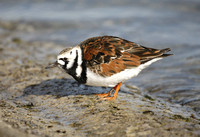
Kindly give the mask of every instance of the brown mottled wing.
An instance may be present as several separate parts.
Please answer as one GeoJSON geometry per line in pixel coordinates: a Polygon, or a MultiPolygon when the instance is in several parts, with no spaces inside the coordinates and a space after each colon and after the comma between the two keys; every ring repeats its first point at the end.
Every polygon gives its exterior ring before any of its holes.
{"type": "MultiPolygon", "coordinates": [[[[103,76],[110,76],[126,69],[136,67],[152,59],[157,57],[162,56],[164,52],[165,51],[144,47],[137,44],[118,37],[110,36],[103,36],[101,37],[94,37],[86,40],[79,44],[84,50],[84,58],[86,61],[86,65],[94,72],[99,74],[103,76]]],[[[164,54],[165,55],[167,56],[169,54],[164,54]]]]}

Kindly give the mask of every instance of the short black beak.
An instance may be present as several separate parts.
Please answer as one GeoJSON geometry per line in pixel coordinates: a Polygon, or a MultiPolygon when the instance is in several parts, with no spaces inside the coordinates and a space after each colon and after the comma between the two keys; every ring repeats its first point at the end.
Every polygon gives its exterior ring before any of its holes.
{"type": "Polygon", "coordinates": [[[52,63],[45,67],[45,69],[53,68],[58,66],[58,62],[57,61],[53,63],[52,63]]]}

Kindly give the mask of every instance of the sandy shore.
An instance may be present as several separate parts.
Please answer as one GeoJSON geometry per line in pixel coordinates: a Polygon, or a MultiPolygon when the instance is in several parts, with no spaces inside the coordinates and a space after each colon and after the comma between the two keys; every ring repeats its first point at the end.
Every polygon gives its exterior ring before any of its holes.
{"type": "Polygon", "coordinates": [[[94,136],[153,136],[200,136],[200,122],[198,118],[195,114],[192,109],[176,104],[171,104],[144,93],[141,93],[140,90],[131,85],[124,84],[118,96],[117,100],[113,101],[100,101],[97,97],[92,94],[96,93],[105,92],[109,90],[109,88],[101,88],[78,85],[76,81],[70,78],[67,74],[63,74],[59,69],[45,70],[44,68],[49,62],[54,61],[56,54],[66,46],[53,43],[41,42],[26,42],[16,37],[13,37],[12,32],[2,33],[0,37],[0,111],[0,136],[10,137],[19,136],[94,136]]]}

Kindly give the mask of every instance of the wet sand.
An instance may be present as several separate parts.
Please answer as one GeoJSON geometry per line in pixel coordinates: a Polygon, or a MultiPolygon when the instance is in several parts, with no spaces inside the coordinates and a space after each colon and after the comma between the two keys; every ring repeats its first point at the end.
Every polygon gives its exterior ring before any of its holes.
{"type": "Polygon", "coordinates": [[[176,136],[200,136],[200,122],[198,117],[191,108],[177,104],[172,104],[142,92],[137,88],[132,85],[123,84],[117,99],[114,101],[100,101],[94,94],[108,91],[110,88],[92,87],[81,85],[58,69],[46,70],[45,67],[48,63],[54,61],[57,53],[68,45],[59,45],[55,43],[41,42],[27,42],[17,37],[14,37],[14,31],[7,28],[8,32],[1,33],[0,40],[0,113],[0,136],[10,137],[19,136],[116,136],[176,136]]]}

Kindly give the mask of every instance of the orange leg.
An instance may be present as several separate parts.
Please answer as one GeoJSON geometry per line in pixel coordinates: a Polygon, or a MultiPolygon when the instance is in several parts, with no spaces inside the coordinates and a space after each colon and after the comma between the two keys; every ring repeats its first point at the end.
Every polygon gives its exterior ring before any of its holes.
{"type": "Polygon", "coordinates": [[[116,89],[116,86],[112,88],[109,92],[100,94],[94,94],[97,95],[97,96],[102,98],[110,96],[113,90],[116,89]]]}
{"type": "Polygon", "coordinates": [[[118,84],[107,93],[98,95],[100,97],[101,97],[102,100],[113,100],[117,98],[117,95],[122,83],[121,81],[119,84],[118,84]],[[111,97],[110,97],[112,89],[113,91],[115,88],[115,92],[113,96],[111,97]]]}

